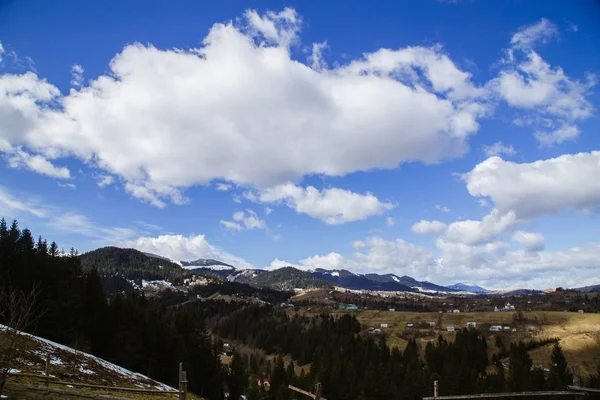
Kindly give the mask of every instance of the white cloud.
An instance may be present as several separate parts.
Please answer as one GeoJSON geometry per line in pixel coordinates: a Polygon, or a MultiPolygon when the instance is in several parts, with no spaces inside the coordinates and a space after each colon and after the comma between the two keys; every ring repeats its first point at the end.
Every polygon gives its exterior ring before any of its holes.
{"type": "Polygon", "coordinates": [[[450,210],[449,208],[438,204],[436,204],[435,207],[437,209],[440,211],[444,212],[445,213],[449,212],[450,210]]]}
{"type": "Polygon", "coordinates": [[[357,250],[364,248],[366,245],[364,241],[357,240],[352,243],[353,248],[357,250]]]}
{"type": "Polygon", "coordinates": [[[447,224],[443,223],[439,221],[430,221],[422,220],[412,225],[411,230],[415,233],[420,235],[427,234],[439,234],[447,230],[447,224]]]}
{"type": "Polygon", "coordinates": [[[216,190],[221,191],[227,191],[231,190],[232,186],[232,185],[224,183],[217,183],[216,186],[216,190]]]}
{"type": "Polygon", "coordinates": [[[512,235],[512,240],[521,244],[531,251],[539,251],[544,249],[544,238],[542,234],[523,231],[517,231],[512,235]]]}
{"type": "Polygon", "coordinates": [[[236,231],[240,231],[246,229],[265,229],[267,226],[265,220],[260,219],[254,211],[250,210],[240,211],[234,213],[232,217],[234,221],[238,221],[239,222],[227,221],[221,220],[220,223],[226,228],[230,230],[236,231]]]}
{"type": "Polygon", "coordinates": [[[515,47],[526,48],[530,48],[538,41],[544,42],[558,35],[558,29],[556,25],[550,21],[544,18],[542,18],[539,22],[523,27],[512,36],[510,44],[515,47]]]}
{"type": "Polygon", "coordinates": [[[37,204],[27,200],[29,196],[15,196],[2,186],[0,186],[0,218],[4,217],[7,218],[16,218],[20,216],[24,213],[38,217],[45,217],[47,214],[47,210],[37,204]]]}
{"type": "Polygon", "coordinates": [[[497,78],[487,85],[511,106],[529,112],[527,117],[515,119],[520,125],[527,124],[536,126],[535,136],[543,146],[575,139],[581,133],[574,123],[590,117],[593,111],[593,106],[587,98],[589,90],[597,83],[594,75],[588,75],[585,82],[569,78],[561,67],[553,67],[532,49],[537,42],[545,42],[558,34],[556,26],[543,18],[539,23],[523,28],[512,37],[504,67],[497,78]],[[539,121],[543,122],[541,127],[539,121]]]}
{"type": "Polygon", "coordinates": [[[416,276],[425,276],[435,271],[436,263],[432,255],[426,248],[408,243],[400,239],[388,241],[378,237],[370,237],[365,240],[353,242],[355,249],[364,251],[357,251],[350,257],[345,257],[340,254],[333,252],[323,256],[317,255],[303,259],[296,263],[284,262],[280,260],[274,260],[269,267],[269,269],[290,265],[303,270],[313,270],[317,268],[328,269],[348,269],[352,271],[365,273],[389,271],[416,276]]]}
{"type": "Polygon", "coordinates": [[[483,150],[487,157],[495,156],[499,156],[503,154],[508,156],[512,156],[516,154],[516,151],[512,145],[506,146],[501,142],[497,142],[492,145],[484,145],[483,150]]]}
{"type": "Polygon", "coordinates": [[[301,18],[291,9],[261,14],[249,10],[237,23],[214,24],[199,48],[186,50],[163,50],[139,44],[128,45],[110,61],[107,74],[87,81],[82,87],[62,96],[58,89],[31,72],[21,75],[4,74],[0,79],[0,141],[53,158],[75,157],[121,180],[131,195],[161,207],[168,202],[185,203],[181,190],[217,180],[263,188],[300,180],[307,175],[341,176],[357,171],[394,168],[405,162],[435,163],[463,155],[468,149],[468,138],[479,130],[478,120],[490,111],[481,99],[486,92],[472,83],[470,74],[460,70],[439,46],[379,50],[342,65],[317,70],[290,57],[289,47],[296,40],[301,18]],[[60,102],[61,108],[48,106],[60,102]]]}
{"type": "Polygon", "coordinates": [[[484,208],[490,207],[489,206],[489,204],[487,200],[485,199],[479,199],[479,201],[478,201],[480,206],[484,208]]]}
{"type": "Polygon", "coordinates": [[[1,41],[0,44],[0,61],[1,63],[3,59],[3,55],[5,52],[4,48],[1,41]]]}
{"type": "Polygon", "coordinates": [[[127,247],[163,256],[178,261],[192,261],[201,258],[207,258],[216,259],[235,266],[239,268],[254,268],[250,263],[215,246],[209,244],[204,235],[192,235],[188,236],[178,235],[161,235],[157,237],[140,237],[134,240],[124,241],[120,246],[127,247]]]}
{"type": "Polygon", "coordinates": [[[497,236],[512,228],[518,222],[516,214],[512,211],[502,213],[494,209],[480,221],[474,220],[467,220],[457,221],[449,224],[443,236],[446,240],[462,243],[469,245],[490,242],[497,236]]]}
{"type": "Polygon", "coordinates": [[[104,245],[111,244],[117,244],[136,236],[136,230],[131,228],[123,227],[102,227],[97,225],[88,216],[74,212],[66,212],[52,216],[48,221],[47,225],[52,228],[55,232],[59,232],[87,237],[93,239],[95,243],[100,243],[104,245]]]}
{"type": "Polygon", "coordinates": [[[569,30],[574,32],[578,32],[579,28],[578,25],[571,23],[569,25],[569,30]]]}
{"type": "Polygon", "coordinates": [[[20,149],[15,149],[11,154],[8,159],[9,166],[13,168],[25,168],[40,174],[55,178],[64,179],[70,179],[71,177],[69,169],[65,167],[58,167],[53,164],[44,157],[40,155],[32,155],[20,149]]]}
{"type": "Polygon", "coordinates": [[[159,208],[164,208],[167,204],[161,200],[159,196],[150,189],[141,185],[137,185],[133,183],[127,182],[125,185],[125,190],[134,197],[147,202],[152,205],[159,208]]]}
{"type": "Polygon", "coordinates": [[[97,185],[102,188],[103,187],[110,185],[112,185],[114,182],[115,181],[113,176],[107,175],[100,175],[98,178],[97,185]]]}
{"type": "Polygon", "coordinates": [[[306,214],[314,218],[320,219],[329,225],[333,225],[362,220],[375,215],[380,215],[393,208],[393,204],[382,202],[371,193],[361,194],[338,188],[327,188],[320,191],[314,187],[310,186],[303,188],[289,183],[262,190],[256,195],[250,193],[246,197],[262,203],[274,204],[283,203],[297,212],[306,214]]]}
{"type": "Polygon", "coordinates": [[[566,141],[570,141],[574,140],[579,136],[580,132],[579,128],[576,126],[566,124],[561,127],[551,132],[547,132],[539,131],[535,133],[535,137],[541,145],[546,146],[550,146],[554,144],[558,144],[562,143],[566,141]]]}
{"type": "Polygon", "coordinates": [[[72,189],[76,189],[76,185],[72,183],[65,183],[57,182],[57,184],[59,187],[72,189]]]}
{"type": "Polygon", "coordinates": [[[229,230],[236,231],[242,231],[244,228],[238,223],[231,221],[221,220],[220,223],[222,225],[227,229],[229,230]]]}
{"type": "Polygon", "coordinates": [[[387,217],[385,221],[387,226],[389,226],[390,227],[395,225],[395,221],[394,218],[390,217],[387,217]]]}
{"type": "Polygon", "coordinates": [[[84,83],[84,81],[83,74],[84,70],[82,66],[78,64],[74,64],[72,67],[72,76],[71,85],[72,85],[76,87],[82,87],[84,83]]]}
{"type": "Polygon", "coordinates": [[[526,250],[513,250],[509,244],[501,241],[494,241],[478,244],[469,244],[451,241],[441,237],[437,238],[435,244],[440,255],[437,259],[427,248],[408,243],[400,239],[390,241],[377,237],[372,237],[362,241],[355,241],[353,245],[358,251],[348,257],[334,252],[322,256],[318,255],[306,258],[296,263],[275,259],[267,269],[272,269],[290,265],[305,270],[318,268],[329,269],[345,269],[361,273],[377,272],[382,273],[387,272],[415,277],[420,280],[427,280],[442,284],[447,284],[463,281],[468,281],[493,289],[522,288],[535,288],[542,289],[560,286],[575,287],[597,283],[597,271],[600,266],[600,244],[592,244],[555,252],[543,251],[543,238],[526,231],[523,237],[520,233],[513,235],[526,245],[526,250]]]}
{"type": "Polygon", "coordinates": [[[266,216],[270,215],[273,211],[273,209],[268,207],[265,207],[264,211],[266,216]]]}
{"type": "Polygon", "coordinates": [[[332,252],[328,254],[323,256],[316,255],[299,261],[299,264],[302,269],[314,269],[318,268],[327,269],[340,269],[344,268],[346,262],[343,256],[338,253],[332,252]]]}
{"type": "Polygon", "coordinates": [[[514,211],[519,219],[527,218],[539,215],[556,213],[567,209],[592,210],[600,205],[600,179],[593,178],[600,176],[600,151],[593,151],[589,153],[567,154],[554,158],[527,163],[517,163],[503,160],[498,157],[492,157],[475,166],[472,171],[462,176],[471,195],[477,197],[488,197],[493,201],[496,208],[502,213],[514,211]]]}

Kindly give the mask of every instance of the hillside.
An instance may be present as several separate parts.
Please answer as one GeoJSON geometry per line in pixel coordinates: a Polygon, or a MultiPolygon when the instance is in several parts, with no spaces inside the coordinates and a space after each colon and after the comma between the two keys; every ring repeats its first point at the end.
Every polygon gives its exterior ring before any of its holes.
{"type": "MultiPolygon", "coordinates": [[[[173,398],[173,394],[166,394],[177,390],[169,386],[138,373],[133,372],[94,356],[27,333],[21,333],[18,339],[19,347],[17,359],[13,362],[11,371],[14,375],[8,378],[5,393],[9,398],[30,398],[31,390],[25,392],[26,388],[42,384],[41,380],[24,374],[44,374],[46,355],[50,355],[49,375],[63,381],[73,383],[123,387],[137,389],[164,391],[166,395],[152,394],[152,398],[161,399],[173,398]]],[[[78,398],[77,394],[108,394],[128,399],[139,399],[150,395],[104,389],[94,389],[52,384],[50,389],[67,390],[72,393],[69,398],[78,398]]],[[[6,340],[6,327],[0,324],[0,340],[6,340]]],[[[196,396],[188,397],[198,399],[196,396]]]]}
{"type": "Polygon", "coordinates": [[[484,293],[488,292],[488,290],[479,286],[475,285],[470,285],[462,283],[458,283],[448,286],[449,288],[454,289],[460,291],[465,291],[475,293],[484,293]]]}
{"type": "Polygon", "coordinates": [[[310,272],[302,271],[292,267],[285,267],[272,271],[266,272],[251,279],[249,283],[253,286],[260,287],[267,287],[278,290],[292,290],[296,288],[308,289],[319,288],[324,288],[331,287],[333,284],[313,276],[310,272]]]}
{"type": "Polygon", "coordinates": [[[181,265],[184,267],[193,267],[198,266],[196,267],[218,266],[228,267],[234,269],[235,269],[232,265],[224,263],[224,262],[218,260],[210,259],[198,259],[194,261],[181,261],[181,265]]]}
{"type": "Polygon", "coordinates": [[[113,274],[122,276],[127,279],[134,280],[164,280],[174,283],[181,281],[185,271],[178,265],[165,259],[154,256],[149,256],[137,250],[131,249],[125,249],[114,247],[104,247],[86,253],[79,256],[83,269],[88,270],[95,268],[102,274],[113,274]]]}

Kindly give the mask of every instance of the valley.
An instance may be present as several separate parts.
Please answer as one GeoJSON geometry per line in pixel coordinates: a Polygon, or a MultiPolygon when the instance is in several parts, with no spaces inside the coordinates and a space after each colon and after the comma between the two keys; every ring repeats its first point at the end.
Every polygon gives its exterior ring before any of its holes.
{"type": "MultiPolygon", "coordinates": [[[[419,399],[430,394],[432,377],[438,377],[445,393],[471,393],[479,391],[553,387],[556,353],[566,360],[565,378],[595,386],[600,376],[600,293],[592,288],[541,290],[516,289],[491,291],[463,284],[445,286],[391,274],[357,274],[344,270],[302,270],[289,266],[272,270],[242,269],[215,259],[180,261],[131,249],[105,247],[82,255],[54,253],[42,242],[30,244],[30,231],[19,231],[15,224],[1,236],[0,257],[12,261],[0,270],[20,285],[15,290],[34,287],[33,305],[43,310],[35,327],[23,325],[45,339],[24,336],[31,344],[19,345],[20,356],[0,362],[10,370],[40,373],[40,352],[48,353],[57,361],[53,374],[87,384],[108,383],[132,388],[176,386],[178,365],[181,361],[189,373],[190,396],[219,400],[244,394],[251,400],[286,399],[293,397],[286,385],[308,388],[321,381],[327,398],[354,400],[358,392],[363,399],[419,399]],[[101,369],[110,362],[116,365],[111,370],[127,371],[124,377],[108,375],[101,369]],[[516,376],[516,362],[525,362],[516,376]],[[519,384],[522,374],[529,378],[519,384]],[[45,350],[34,349],[42,343],[45,350]]],[[[8,376],[6,393],[14,393],[33,383],[29,378],[8,376]]],[[[4,308],[3,318],[17,315],[4,308]]],[[[3,294],[3,308],[12,295],[3,294]]]]}

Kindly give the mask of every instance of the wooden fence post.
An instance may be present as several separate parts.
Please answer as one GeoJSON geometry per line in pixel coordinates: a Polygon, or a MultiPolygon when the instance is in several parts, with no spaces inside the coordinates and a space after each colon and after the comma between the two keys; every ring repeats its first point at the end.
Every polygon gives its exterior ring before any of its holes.
{"type": "Polygon", "coordinates": [[[179,363],[179,400],[187,400],[187,372],[183,370],[183,363],[179,363]]]}
{"type": "Polygon", "coordinates": [[[47,355],[45,365],[45,375],[46,377],[45,382],[45,386],[48,387],[49,385],[49,369],[51,357],[49,352],[47,355]]]}
{"type": "Polygon", "coordinates": [[[317,383],[315,386],[315,395],[314,399],[317,400],[321,400],[322,388],[322,387],[321,383],[317,383]]]}
{"type": "Polygon", "coordinates": [[[434,383],[434,398],[438,398],[439,396],[439,384],[438,380],[435,380],[434,383]]]}

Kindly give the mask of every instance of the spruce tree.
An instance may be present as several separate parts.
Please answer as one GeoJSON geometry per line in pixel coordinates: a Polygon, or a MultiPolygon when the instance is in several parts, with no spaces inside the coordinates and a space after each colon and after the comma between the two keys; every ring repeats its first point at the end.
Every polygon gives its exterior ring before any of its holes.
{"type": "Polygon", "coordinates": [[[234,351],[232,358],[228,380],[228,382],[230,393],[230,399],[239,399],[244,393],[248,385],[248,376],[247,376],[243,360],[239,353],[236,351],[234,351]]]}
{"type": "Polygon", "coordinates": [[[548,379],[548,384],[550,389],[559,390],[565,390],[568,386],[573,384],[573,375],[569,372],[568,364],[561,347],[557,341],[553,347],[551,358],[551,364],[550,373],[548,379]]]}

